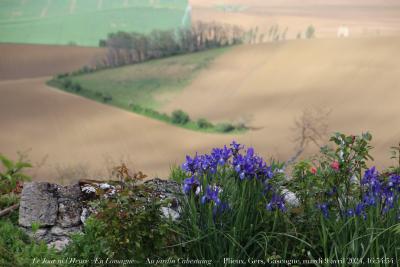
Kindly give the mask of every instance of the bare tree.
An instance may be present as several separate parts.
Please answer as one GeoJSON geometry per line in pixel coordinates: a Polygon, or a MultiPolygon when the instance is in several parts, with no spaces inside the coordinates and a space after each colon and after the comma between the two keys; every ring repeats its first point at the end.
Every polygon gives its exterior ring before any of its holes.
{"type": "Polygon", "coordinates": [[[293,141],[296,145],[296,151],[294,155],[286,162],[285,167],[295,162],[298,158],[310,144],[318,147],[321,147],[323,141],[327,134],[328,128],[327,118],[328,118],[331,112],[330,110],[326,110],[319,108],[315,108],[313,109],[305,109],[302,113],[299,118],[295,119],[294,127],[293,128],[294,136],[293,141]]]}

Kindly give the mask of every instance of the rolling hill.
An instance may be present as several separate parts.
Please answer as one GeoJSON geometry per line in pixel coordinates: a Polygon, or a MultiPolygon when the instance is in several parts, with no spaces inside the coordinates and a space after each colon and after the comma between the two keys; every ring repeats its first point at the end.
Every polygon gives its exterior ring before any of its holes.
{"type": "MultiPolygon", "coordinates": [[[[369,130],[374,136],[374,154],[377,166],[390,165],[389,147],[398,143],[400,136],[400,123],[398,99],[400,99],[400,59],[397,52],[400,42],[398,37],[293,41],[266,44],[241,46],[231,49],[219,57],[206,69],[202,70],[184,90],[164,107],[165,112],[181,107],[194,118],[205,117],[214,121],[243,120],[256,129],[240,135],[224,135],[200,133],[186,130],[54,89],[45,85],[47,77],[0,81],[0,153],[16,157],[15,152],[30,149],[29,157],[36,167],[31,172],[36,180],[65,182],[83,177],[105,177],[113,166],[123,160],[130,166],[153,176],[166,177],[171,165],[181,163],[186,154],[202,153],[214,147],[229,143],[233,140],[252,146],[266,158],[273,157],[286,161],[294,152],[296,144],[292,142],[294,121],[307,108],[319,108],[332,111],[326,121],[330,130],[356,134],[369,130]]],[[[23,73],[27,77],[36,77],[39,66],[50,75],[54,61],[43,61],[39,55],[31,58],[23,73]]],[[[18,61],[2,65],[2,72],[11,73],[7,68],[15,70],[20,65],[18,61]]],[[[306,156],[316,152],[315,148],[306,150],[306,156]]]]}
{"type": "Polygon", "coordinates": [[[294,120],[306,109],[325,109],[330,115],[327,122],[331,131],[342,131],[354,134],[369,130],[374,134],[378,163],[389,162],[384,160],[389,158],[389,147],[400,142],[400,123],[398,98],[400,100],[400,57],[397,51],[400,44],[400,37],[379,38],[337,39],[293,41],[271,44],[251,45],[238,47],[216,59],[212,65],[194,80],[190,86],[185,89],[181,95],[167,105],[163,110],[167,112],[173,109],[180,108],[187,111],[194,118],[205,117],[215,122],[225,120],[246,120],[251,126],[262,129],[246,134],[251,143],[261,147],[262,151],[274,150],[283,156],[288,156],[288,147],[293,136],[291,128],[294,124],[294,120]]]}

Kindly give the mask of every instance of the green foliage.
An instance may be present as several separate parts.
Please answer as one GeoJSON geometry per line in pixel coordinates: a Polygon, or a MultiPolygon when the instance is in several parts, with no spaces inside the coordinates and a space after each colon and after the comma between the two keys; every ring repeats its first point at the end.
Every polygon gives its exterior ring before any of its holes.
{"type": "Polygon", "coordinates": [[[176,110],[172,112],[172,114],[171,119],[172,123],[177,124],[183,124],[181,125],[187,124],[190,120],[190,118],[188,114],[181,110],[176,110]]]}
{"type": "Polygon", "coordinates": [[[80,92],[82,89],[81,85],[79,83],[75,83],[73,86],[73,90],[77,91],[75,92],[80,92]]]}
{"type": "Polygon", "coordinates": [[[134,259],[140,262],[144,262],[147,258],[172,257],[172,251],[165,249],[172,237],[172,233],[169,230],[167,222],[161,217],[160,208],[162,206],[150,197],[150,192],[142,187],[131,184],[126,184],[123,190],[115,197],[106,199],[102,199],[97,203],[92,203],[98,208],[98,213],[87,220],[83,235],[74,235],[72,244],[67,249],[63,256],[70,257],[75,257],[78,255],[82,258],[92,259],[99,258],[108,258],[124,260],[129,259],[134,259]]]}
{"type": "MultiPolygon", "coordinates": [[[[122,31],[110,33],[106,41],[100,41],[100,45],[104,45],[113,50],[121,51],[121,53],[110,53],[104,67],[114,67],[138,63],[146,61],[175,55],[201,51],[214,48],[223,47],[240,44],[244,41],[245,35],[244,30],[236,26],[225,25],[221,25],[214,23],[199,22],[192,25],[192,28],[185,28],[165,30],[153,30],[152,32],[145,34],[137,32],[126,32],[122,31]],[[206,34],[212,31],[213,35],[206,34]],[[220,36],[225,36],[225,38],[220,38],[220,36]]],[[[257,31],[252,38],[256,39],[257,31]]]]}
{"type": "MultiPolygon", "coordinates": [[[[301,204],[299,208],[292,218],[292,223],[297,225],[299,231],[308,237],[307,242],[311,243],[317,249],[314,258],[320,257],[337,261],[343,258],[354,258],[366,265],[368,259],[385,257],[391,259],[398,258],[396,250],[400,243],[397,237],[393,235],[393,230],[398,226],[398,214],[396,208],[385,211],[379,202],[375,205],[357,204],[366,206],[365,210],[356,216],[354,214],[357,203],[363,203],[363,189],[360,185],[362,174],[367,168],[367,160],[372,159],[370,152],[371,148],[370,143],[372,136],[368,133],[357,136],[335,133],[330,140],[334,143],[333,147],[324,146],[321,150],[321,156],[312,161],[303,161],[296,164],[293,170],[293,178],[287,186],[299,197],[301,204]],[[325,202],[327,214],[323,215],[317,206],[325,202]]],[[[346,266],[349,262],[345,262],[340,266],[346,266]]],[[[389,265],[394,262],[388,262],[389,265]]]]}
{"type": "MultiPolygon", "coordinates": [[[[48,249],[46,244],[42,242],[38,244],[31,241],[29,237],[23,232],[14,223],[7,219],[5,221],[4,219],[0,221],[0,266],[9,267],[15,267],[36,266],[31,262],[35,258],[39,258],[58,259],[58,254],[52,249],[48,249]]],[[[54,264],[49,264],[48,266],[57,266],[54,264]]]]}
{"type": "Polygon", "coordinates": [[[235,126],[231,124],[227,123],[219,123],[221,124],[217,124],[216,126],[219,130],[220,131],[225,133],[234,131],[235,130],[235,126]]]}
{"type": "Polygon", "coordinates": [[[2,171],[0,168],[0,195],[9,193],[16,188],[18,182],[22,182],[25,181],[30,180],[30,177],[21,172],[26,168],[33,167],[28,163],[23,161],[23,158],[20,154],[20,159],[15,162],[11,160],[0,154],[0,161],[3,166],[2,171]]]}
{"type": "MultiPolygon", "coordinates": [[[[108,254],[112,254],[112,248],[108,242],[109,234],[107,231],[108,227],[105,222],[92,217],[87,219],[84,230],[83,234],[76,234],[72,236],[72,240],[71,244],[67,247],[62,256],[69,257],[76,257],[78,254],[80,258],[84,259],[107,258],[108,254]]],[[[86,265],[90,267],[90,264],[86,265]]]]}
{"type": "Polygon", "coordinates": [[[62,73],[60,74],[59,74],[56,76],[58,80],[59,79],[65,78],[69,76],[69,73],[62,73]]]}
{"type": "Polygon", "coordinates": [[[113,99],[111,95],[103,95],[102,101],[105,103],[111,102],[113,99]]]}
{"type": "Polygon", "coordinates": [[[210,128],[214,127],[214,125],[206,119],[205,118],[201,118],[197,120],[197,126],[202,129],[210,128]]]}
{"type": "Polygon", "coordinates": [[[71,89],[70,88],[72,85],[72,81],[69,79],[63,79],[62,82],[63,87],[67,89],[71,89]]]}
{"type": "Polygon", "coordinates": [[[0,210],[4,208],[6,208],[11,206],[17,203],[18,203],[19,199],[18,195],[14,193],[9,193],[7,194],[0,194],[0,210]]]}

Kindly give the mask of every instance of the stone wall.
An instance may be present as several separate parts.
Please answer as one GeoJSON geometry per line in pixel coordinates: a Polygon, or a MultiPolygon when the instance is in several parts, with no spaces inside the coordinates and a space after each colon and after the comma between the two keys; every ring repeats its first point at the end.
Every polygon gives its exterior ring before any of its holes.
{"type": "Polygon", "coordinates": [[[70,240],[70,234],[82,231],[82,226],[81,215],[83,206],[82,201],[82,192],[80,186],[77,184],[65,187],[44,182],[25,183],[21,196],[19,215],[19,225],[32,237],[38,240],[42,240],[59,250],[64,248],[70,240]],[[33,232],[32,227],[36,223],[39,227],[38,231],[33,232]]]}
{"type": "MultiPolygon", "coordinates": [[[[45,182],[37,182],[25,183],[21,195],[19,214],[19,224],[30,236],[39,241],[45,241],[48,245],[60,250],[64,249],[69,242],[71,234],[82,232],[85,220],[94,211],[86,206],[87,201],[96,197],[95,192],[100,191],[104,193],[103,197],[114,197],[120,189],[119,185],[111,185],[105,182],[95,182],[83,182],[68,186],[62,186],[45,182]],[[39,228],[35,231],[32,230],[32,226],[36,224],[39,228]]],[[[169,204],[161,208],[162,215],[166,217],[170,217],[175,220],[179,218],[179,207],[176,197],[176,193],[180,191],[179,185],[175,182],[156,178],[142,183],[151,192],[151,198],[156,198],[162,202],[164,201],[169,204]]]]}

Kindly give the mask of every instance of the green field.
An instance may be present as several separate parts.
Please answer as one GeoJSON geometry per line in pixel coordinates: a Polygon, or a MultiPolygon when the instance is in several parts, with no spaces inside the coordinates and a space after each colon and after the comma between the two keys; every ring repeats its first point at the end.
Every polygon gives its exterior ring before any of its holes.
{"type": "Polygon", "coordinates": [[[98,46],[99,40],[106,38],[109,33],[119,31],[148,33],[155,29],[164,30],[190,26],[190,14],[187,0],[0,0],[0,42],[15,43],[50,44],[64,45],[73,44],[84,46],[98,46]]]}
{"type": "MultiPolygon", "coordinates": [[[[159,111],[162,106],[179,93],[193,80],[200,71],[208,66],[212,60],[228,50],[230,48],[219,48],[201,52],[193,53],[154,60],[143,63],[121,67],[95,71],[87,73],[77,72],[67,75],[69,76],[60,75],[48,82],[48,84],[71,93],[77,94],[90,99],[111,105],[149,117],[167,122],[172,123],[170,114],[165,114],[159,111]]],[[[180,127],[208,132],[243,132],[245,128],[225,123],[203,128],[198,126],[197,122],[191,121],[180,127]]],[[[190,109],[185,111],[190,113],[190,109]]]]}
{"type": "Polygon", "coordinates": [[[156,109],[162,106],[171,97],[175,94],[180,92],[196,75],[200,70],[204,68],[215,58],[228,49],[222,48],[161,59],[149,61],[144,63],[103,70],[87,74],[72,76],[68,78],[74,83],[79,83],[83,88],[89,92],[100,93],[103,95],[108,95],[112,97],[112,104],[119,107],[127,109],[133,104],[148,108],[156,109]]]}

